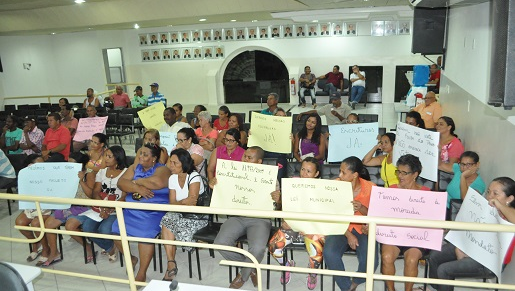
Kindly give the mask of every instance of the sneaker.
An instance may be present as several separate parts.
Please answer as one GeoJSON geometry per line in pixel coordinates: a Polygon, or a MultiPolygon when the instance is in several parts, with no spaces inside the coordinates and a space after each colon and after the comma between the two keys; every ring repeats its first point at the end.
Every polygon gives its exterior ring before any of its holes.
{"type": "Polygon", "coordinates": [[[306,282],[308,290],[314,290],[316,288],[317,284],[317,274],[308,274],[307,278],[307,282],[306,282]]]}
{"type": "Polygon", "coordinates": [[[353,102],[352,102],[351,105],[351,106],[354,111],[357,103],[353,102]]]}
{"type": "MultiPolygon", "coordinates": [[[[287,271],[283,274],[285,275],[283,277],[281,273],[280,281],[282,285],[285,285],[289,283],[291,278],[291,272],[287,271]]],[[[295,264],[294,260],[291,260],[287,262],[285,266],[289,266],[294,267],[295,265],[295,264]]]]}

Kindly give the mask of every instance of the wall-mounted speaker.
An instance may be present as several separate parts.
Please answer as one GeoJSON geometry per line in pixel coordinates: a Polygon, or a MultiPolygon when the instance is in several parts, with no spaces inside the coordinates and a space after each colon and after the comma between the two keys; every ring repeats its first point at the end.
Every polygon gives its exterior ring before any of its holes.
{"type": "Polygon", "coordinates": [[[412,53],[420,53],[424,55],[439,54],[443,54],[444,50],[444,42],[447,8],[422,8],[416,7],[414,10],[412,45],[412,53]]]}
{"type": "Polygon", "coordinates": [[[488,104],[498,107],[502,106],[506,109],[511,109],[515,104],[515,82],[513,82],[513,77],[515,73],[515,52],[513,48],[515,48],[515,0],[491,0],[491,6],[492,36],[491,65],[490,80],[490,92],[488,100],[488,104]]]}

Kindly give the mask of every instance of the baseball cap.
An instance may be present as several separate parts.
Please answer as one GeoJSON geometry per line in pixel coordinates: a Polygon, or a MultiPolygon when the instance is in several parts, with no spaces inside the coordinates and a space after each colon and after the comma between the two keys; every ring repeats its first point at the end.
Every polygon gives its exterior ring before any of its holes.
{"type": "Polygon", "coordinates": [[[138,90],[142,90],[144,89],[140,86],[137,86],[134,91],[134,92],[138,90]]]}
{"type": "Polygon", "coordinates": [[[340,92],[336,92],[330,95],[330,100],[337,99],[341,99],[341,95],[340,92]]]}
{"type": "Polygon", "coordinates": [[[157,87],[159,87],[158,83],[154,83],[150,84],[150,86],[157,87]]]}

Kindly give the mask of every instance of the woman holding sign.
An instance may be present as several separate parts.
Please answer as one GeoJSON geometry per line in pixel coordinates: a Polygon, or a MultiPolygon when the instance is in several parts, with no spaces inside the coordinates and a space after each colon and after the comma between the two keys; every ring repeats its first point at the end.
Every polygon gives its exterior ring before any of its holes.
{"type": "MultiPolygon", "coordinates": [[[[311,234],[305,234],[292,230],[283,219],[281,227],[272,237],[269,242],[269,251],[279,264],[287,266],[295,266],[295,260],[290,260],[284,263],[283,258],[283,251],[286,246],[290,244],[305,244],[306,250],[309,256],[308,268],[316,269],[321,265],[323,248],[325,238],[323,235],[311,234]]],[[[312,157],[307,157],[302,161],[300,172],[300,178],[319,178],[320,170],[320,164],[318,160],[312,157]]],[[[307,286],[309,290],[315,289],[317,285],[317,274],[308,274],[307,281],[307,286]]],[[[281,210],[281,192],[278,190],[271,193],[273,199],[277,206],[276,210],[281,210]]],[[[283,277],[282,275],[280,279],[281,284],[288,284],[291,277],[291,272],[285,272],[283,277]]]]}
{"type": "MultiPolygon", "coordinates": [[[[347,251],[349,247],[356,251],[358,262],[358,268],[357,272],[365,272],[367,263],[368,236],[362,229],[363,224],[350,223],[348,228],[344,235],[332,235],[326,236],[323,257],[329,269],[341,271],[345,271],[345,267],[342,258],[343,254],[347,251]]],[[[350,182],[352,186],[354,198],[352,202],[355,216],[362,216],[368,214],[368,209],[372,187],[376,185],[370,181],[370,177],[368,172],[359,158],[351,156],[341,162],[339,177],[335,180],[350,182]]],[[[354,291],[361,284],[365,282],[365,278],[353,278],[352,283],[349,277],[334,276],[335,280],[339,287],[343,291],[354,291]]],[[[377,268],[378,260],[374,259],[374,270],[377,268]]],[[[376,251],[375,257],[378,256],[376,251]]]]}
{"type": "MultiPolygon", "coordinates": [[[[464,278],[484,278],[494,276],[491,271],[480,263],[470,257],[451,243],[444,244],[441,251],[431,251],[429,258],[429,278],[453,280],[457,277],[464,278]]],[[[502,213],[513,211],[515,207],[515,181],[508,177],[500,177],[494,179],[489,185],[486,193],[486,197],[490,205],[497,208],[501,217],[506,218],[502,213]]],[[[454,290],[454,286],[442,285],[430,285],[435,289],[441,291],[450,291],[454,290]]],[[[510,262],[513,250],[513,242],[505,257],[504,265],[510,262]]]]}
{"type": "Polygon", "coordinates": [[[321,165],[325,157],[325,153],[327,145],[327,140],[322,133],[322,125],[320,116],[316,113],[310,113],[304,125],[301,129],[295,136],[294,147],[294,151],[293,151],[295,159],[300,162],[307,157],[313,157],[317,159],[321,165]]]}
{"type": "MultiPolygon", "coordinates": [[[[427,251],[427,250],[421,248],[413,247],[398,246],[382,244],[381,255],[381,272],[385,275],[395,275],[395,262],[401,252],[404,256],[404,276],[413,277],[417,277],[418,273],[418,262],[427,251]]],[[[430,191],[431,189],[416,182],[417,179],[422,170],[422,166],[418,157],[410,154],[405,155],[400,157],[397,162],[397,169],[395,173],[398,177],[399,183],[395,185],[391,185],[391,188],[395,188],[417,190],[430,191]]],[[[386,281],[387,291],[394,291],[395,289],[393,281],[386,281]]],[[[405,290],[412,290],[414,283],[412,282],[405,282],[405,290]]]]}
{"type": "Polygon", "coordinates": [[[452,118],[446,116],[442,116],[437,122],[435,126],[437,132],[441,133],[440,134],[439,148],[440,152],[438,165],[438,169],[447,172],[452,173],[453,164],[459,162],[459,158],[464,151],[464,147],[458,137],[454,132],[456,127],[454,122],[452,118]]]}
{"type": "MultiPolygon", "coordinates": [[[[127,193],[126,202],[140,203],[169,204],[168,178],[170,177],[171,173],[167,167],[159,162],[162,149],[156,144],[146,143],[140,150],[139,164],[130,166],[118,181],[118,188],[127,193]]],[[[166,212],[158,211],[151,211],[131,209],[124,209],[123,212],[127,234],[129,236],[148,238],[155,238],[161,230],[159,223],[166,212]]],[[[146,282],[146,273],[154,252],[154,244],[138,243],[139,257],[140,266],[135,281],[146,282]]],[[[112,229],[112,233],[119,234],[120,230],[117,219],[113,224],[112,229]]],[[[123,250],[121,241],[115,241],[115,245],[122,254],[123,250]]],[[[138,262],[138,258],[131,255],[133,268],[138,262]]]]}
{"type": "Polygon", "coordinates": [[[362,161],[365,166],[381,166],[381,178],[385,183],[384,187],[388,188],[391,185],[398,184],[399,182],[396,173],[397,168],[392,162],[393,152],[393,148],[395,141],[396,137],[394,133],[387,133],[382,135],[378,144],[371,149],[365,156],[362,161]],[[380,150],[385,154],[373,157],[377,150],[380,150]]]}
{"type": "Polygon", "coordinates": [[[216,182],[216,178],[215,178],[217,159],[221,159],[237,161],[241,161],[245,151],[240,145],[240,134],[239,130],[233,128],[229,129],[225,135],[224,141],[225,145],[216,148],[214,152],[210,157],[208,165],[208,174],[209,186],[213,189],[216,182]]]}
{"type": "MultiPolygon", "coordinates": [[[[171,171],[172,175],[168,181],[170,204],[176,205],[197,206],[198,196],[205,193],[203,180],[199,173],[195,171],[193,160],[188,152],[183,149],[176,149],[171,152],[167,166],[171,171]]],[[[160,222],[162,239],[167,240],[173,240],[189,242],[193,242],[193,235],[199,230],[208,225],[208,219],[203,219],[205,215],[175,212],[167,212],[160,222]]],[[[168,266],[163,280],[172,281],[178,273],[178,265],[175,260],[176,250],[176,245],[164,245],[166,251],[168,266]]]]}

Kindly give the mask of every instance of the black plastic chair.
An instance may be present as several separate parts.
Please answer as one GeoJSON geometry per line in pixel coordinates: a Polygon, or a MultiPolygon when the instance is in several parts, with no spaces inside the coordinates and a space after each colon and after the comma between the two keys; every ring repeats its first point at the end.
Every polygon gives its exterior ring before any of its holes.
{"type": "Polygon", "coordinates": [[[16,269],[6,263],[0,262],[0,282],[2,282],[2,290],[17,291],[27,291],[29,290],[26,284],[20,274],[16,270],[16,269]]]}

